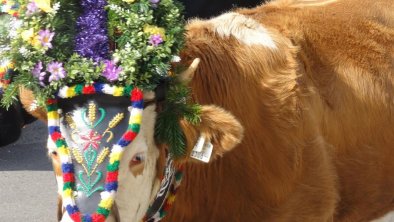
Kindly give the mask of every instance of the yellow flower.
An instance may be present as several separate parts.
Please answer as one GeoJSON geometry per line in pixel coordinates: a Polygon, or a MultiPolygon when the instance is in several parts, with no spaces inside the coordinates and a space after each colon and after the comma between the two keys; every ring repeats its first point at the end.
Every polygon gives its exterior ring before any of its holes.
{"type": "Polygon", "coordinates": [[[31,28],[31,29],[23,31],[21,34],[22,39],[30,44],[34,47],[36,48],[40,48],[41,47],[41,43],[40,42],[37,34],[35,34],[33,28],[31,28]]]}
{"type": "Polygon", "coordinates": [[[135,2],[135,0],[122,0],[127,3],[131,3],[135,2]]]}
{"type": "Polygon", "coordinates": [[[52,9],[50,0],[34,0],[34,1],[38,8],[39,8],[43,11],[47,13],[49,13],[53,11],[53,9],[52,9]]]}
{"type": "Polygon", "coordinates": [[[152,35],[159,34],[165,42],[166,39],[165,38],[165,30],[166,29],[155,26],[150,25],[146,25],[143,30],[144,32],[152,35]]]}
{"type": "Polygon", "coordinates": [[[34,36],[34,31],[32,27],[31,29],[23,31],[21,34],[23,40],[28,42],[31,41],[31,40],[34,36]]]}

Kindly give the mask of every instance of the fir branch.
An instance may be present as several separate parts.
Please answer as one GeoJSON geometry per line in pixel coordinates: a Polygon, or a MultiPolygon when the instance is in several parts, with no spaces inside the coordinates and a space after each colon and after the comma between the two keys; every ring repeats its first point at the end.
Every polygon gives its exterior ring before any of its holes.
{"type": "Polygon", "coordinates": [[[192,103],[190,97],[190,89],[186,86],[182,84],[176,83],[174,79],[173,79],[170,87],[167,93],[163,111],[159,113],[156,121],[155,132],[155,137],[158,143],[166,143],[169,147],[170,152],[174,158],[180,158],[186,156],[186,139],[184,134],[180,126],[180,120],[183,119],[194,125],[198,125],[201,121],[200,116],[200,112],[201,108],[200,105],[192,103]]]}

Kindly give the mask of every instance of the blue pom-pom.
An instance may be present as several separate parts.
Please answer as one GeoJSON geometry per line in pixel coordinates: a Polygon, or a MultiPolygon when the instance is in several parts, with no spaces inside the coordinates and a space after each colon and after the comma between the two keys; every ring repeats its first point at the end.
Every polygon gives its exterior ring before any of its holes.
{"type": "Polygon", "coordinates": [[[105,190],[108,191],[117,191],[118,185],[118,183],[116,182],[110,182],[112,183],[107,183],[105,186],[105,190]]]}
{"type": "Polygon", "coordinates": [[[72,164],[62,164],[62,172],[65,173],[74,173],[74,169],[72,164]]]}
{"type": "Polygon", "coordinates": [[[93,221],[91,215],[87,214],[85,214],[82,219],[83,222],[92,222],[93,221]]]}
{"type": "Polygon", "coordinates": [[[96,93],[102,93],[103,87],[104,89],[104,84],[100,83],[94,83],[93,85],[95,89],[96,93]]]}
{"type": "Polygon", "coordinates": [[[53,134],[55,132],[60,132],[60,127],[58,126],[50,126],[48,127],[49,133],[49,134],[53,134]]]}
{"type": "Polygon", "coordinates": [[[122,146],[120,147],[125,147],[129,145],[130,143],[130,141],[127,141],[123,139],[121,139],[118,141],[118,145],[122,146]]]}
{"type": "Polygon", "coordinates": [[[132,107],[142,109],[144,108],[144,104],[143,100],[138,101],[132,102],[132,107]]]}
{"type": "Polygon", "coordinates": [[[74,206],[68,205],[66,207],[66,211],[67,211],[69,215],[71,215],[79,211],[78,207],[76,206],[72,207],[74,206]]]}

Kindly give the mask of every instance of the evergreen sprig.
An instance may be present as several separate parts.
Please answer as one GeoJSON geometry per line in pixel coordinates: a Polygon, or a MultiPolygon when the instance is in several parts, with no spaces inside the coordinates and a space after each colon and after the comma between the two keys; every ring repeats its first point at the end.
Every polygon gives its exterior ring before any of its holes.
{"type": "Polygon", "coordinates": [[[155,130],[155,137],[157,142],[161,143],[165,143],[169,146],[169,150],[172,155],[175,159],[183,157],[186,155],[186,139],[180,125],[180,120],[184,119],[194,125],[199,124],[200,120],[200,106],[191,102],[189,97],[190,93],[190,89],[186,86],[180,83],[171,84],[166,96],[166,99],[163,105],[163,110],[159,113],[156,121],[155,130]]]}

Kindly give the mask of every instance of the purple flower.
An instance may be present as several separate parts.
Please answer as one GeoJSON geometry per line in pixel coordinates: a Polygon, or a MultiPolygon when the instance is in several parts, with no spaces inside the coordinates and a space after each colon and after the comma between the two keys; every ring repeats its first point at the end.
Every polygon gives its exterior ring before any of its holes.
{"type": "Polygon", "coordinates": [[[160,1],[161,0],[150,0],[150,4],[151,3],[153,7],[157,7],[157,6],[160,1]]]}
{"type": "Polygon", "coordinates": [[[35,77],[39,79],[39,83],[41,86],[45,86],[45,83],[44,83],[46,72],[42,72],[43,66],[41,61],[39,61],[35,66],[32,71],[32,75],[35,77]]]}
{"type": "Polygon", "coordinates": [[[47,28],[46,30],[40,30],[38,34],[39,36],[38,38],[41,43],[41,44],[43,47],[52,48],[52,46],[51,42],[53,38],[55,33],[54,32],[50,32],[47,28]]]}
{"type": "Polygon", "coordinates": [[[35,66],[32,71],[33,76],[37,78],[39,78],[40,75],[43,68],[42,62],[40,60],[35,66]]]}
{"type": "Polygon", "coordinates": [[[154,46],[157,46],[163,42],[163,39],[160,34],[153,34],[155,35],[151,35],[150,38],[149,43],[154,46]]]}
{"type": "Polygon", "coordinates": [[[35,2],[33,1],[31,2],[27,5],[27,15],[31,15],[38,11],[38,8],[35,2]]]}
{"type": "Polygon", "coordinates": [[[48,79],[50,83],[51,82],[55,80],[56,81],[57,81],[66,77],[66,72],[63,67],[63,64],[59,62],[50,62],[47,67],[47,71],[51,73],[51,74],[48,79]]]}
{"type": "Polygon", "coordinates": [[[103,76],[109,81],[112,82],[118,79],[120,71],[121,72],[122,72],[122,68],[120,67],[121,66],[117,67],[115,62],[113,61],[108,60],[106,61],[105,62],[105,68],[103,72],[103,76]]]}

